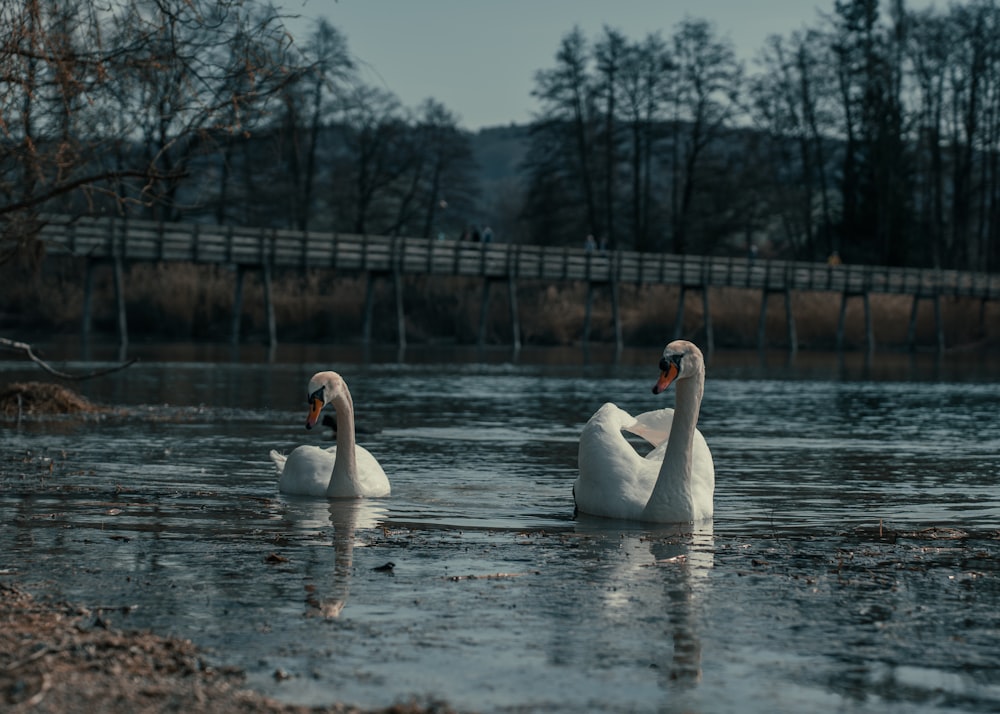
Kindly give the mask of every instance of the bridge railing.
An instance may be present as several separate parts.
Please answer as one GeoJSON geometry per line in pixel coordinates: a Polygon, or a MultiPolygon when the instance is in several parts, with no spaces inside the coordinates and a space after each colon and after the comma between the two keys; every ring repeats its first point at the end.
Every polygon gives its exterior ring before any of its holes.
{"type": "Polygon", "coordinates": [[[668,284],[689,287],[742,287],[769,290],[802,290],[859,293],[871,292],[916,295],[948,295],[1000,299],[1000,274],[846,264],[834,266],[819,263],[626,251],[589,252],[581,248],[553,247],[413,238],[115,219],[50,219],[43,227],[42,236],[51,251],[93,258],[118,258],[131,261],[163,261],[387,272],[550,280],[597,281],[643,284],[668,284]]]}

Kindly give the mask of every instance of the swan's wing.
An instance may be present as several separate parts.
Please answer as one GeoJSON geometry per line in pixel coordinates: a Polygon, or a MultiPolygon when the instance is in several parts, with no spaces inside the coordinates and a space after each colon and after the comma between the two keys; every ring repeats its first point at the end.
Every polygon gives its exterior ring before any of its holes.
{"type": "Polygon", "coordinates": [[[622,425],[622,429],[643,438],[655,447],[665,444],[669,438],[674,412],[671,407],[638,414],[632,423],[622,425]]]}
{"type": "Polygon", "coordinates": [[[279,480],[279,491],[288,494],[324,497],[330,480],[336,459],[335,448],[327,450],[309,445],[296,447],[286,458],[279,480]]]}
{"type": "Polygon", "coordinates": [[[579,475],[574,485],[574,496],[578,510],[585,513],[615,518],[634,519],[640,514],[652,488],[651,475],[655,477],[655,472],[644,467],[643,460],[622,433],[623,428],[634,423],[633,417],[613,404],[607,403],[596,412],[584,427],[579,441],[578,462],[579,475]]]}
{"type": "Polygon", "coordinates": [[[283,472],[287,457],[276,450],[271,450],[269,455],[275,465],[276,469],[279,474],[283,472]]]}
{"type": "Polygon", "coordinates": [[[361,484],[362,495],[368,497],[385,497],[390,495],[391,489],[389,481],[383,469],[375,457],[367,449],[357,444],[355,450],[358,473],[361,484]]]}

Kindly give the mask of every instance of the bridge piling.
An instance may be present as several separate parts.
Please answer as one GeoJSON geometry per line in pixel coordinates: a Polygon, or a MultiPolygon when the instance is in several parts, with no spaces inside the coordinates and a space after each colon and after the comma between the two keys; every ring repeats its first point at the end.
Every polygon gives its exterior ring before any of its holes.
{"type": "Polygon", "coordinates": [[[236,268],[234,292],[232,316],[231,321],[231,342],[234,347],[238,346],[240,342],[244,282],[246,269],[243,265],[237,265],[236,268]]]}
{"type": "Polygon", "coordinates": [[[913,295],[907,337],[907,344],[910,351],[916,351],[916,336],[917,320],[919,309],[920,300],[931,300],[933,304],[935,331],[935,335],[936,349],[939,353],[944,351],[945,347],[945,342],[941,317],[940,297],[937,293],[930,295],[918,293],[913,295]]]}
{"type": "MultiPolygon", "coordinates": [[[[1000,275],[983,272],[863,265],[831,265],[815,262],[643,253],[633,251],[587,252],[582,248],[501,244],[473,244],[461,241],[252,228],[245,226],[171,223],[130,219],[47,216],[39,235],[49,253],[73,256],[88,261],[81,328],[85,341],[92,330],[94,275],[99,261],[112,263],[117,284],[116,303],[120,340],[125,351],[128,345],[124,290],[124,262],[164,262],[245,266],[234,273],[239,284],[241,271],[268,267],[263,278],[267,293],[274,270],[301,270],[305,266],[369,276],[363,329],[365,342],[371,342],[375,282],[392,273],[396,300],[396,329],[402,345],[406,342],[403,285],[406,275],[413,274],[512,281],[509,285],[514,341],[519,342],[515,278],[547,283],[588,282],[589,302],[600,285],[609,284],[614,292],[620,283],[679,286],[675,334],[682,335],[686,290],[723,287],[785,291],[786,315],[792,314],[791,290],[842,294],[837,336],[837,349],[843,349],[846,304],[852,297],[861,297],[865,306],[865,340],[868,351],[874,350],[870,294],[920,295],[919,300],[935,299],[935,330],[939,350],[944,348],[940,296],[981,300],[981,330],[985,330],[985,302],[1000,300],[1000,275]]],[[[268,340],[276,343],[273,298],[268,294],[268,340]]],[[[707,295],[703,295],[707,345],[712,342],[712,324],[707,295]]],[[[242,311],[242,286],[235,286],[234,313],[242,311]]],[[[788,322],[789,347],[797,349],[794,320],[788,322]]],[[[615,343],[620,344],[621,317],[615,316],[615,343]]],[[[613,313],[620,310],[617,291],[611,294],[613,313]]],[[[238,340],[239,325],[234,314],[234,339],[238,340]]],[[[762,300],[762,312],[766,318],[766,300],[762,300]]],[[[590,338],[589,318],[584,333],[590,338]]]]}
{"type": "Polygon", "coordinates": [[[365,303],[362,327],[362,341],[367,347],[371,342],[376,283],[382,278],[391,279],[392,283],[396,321],[397,344],[404,351],[407,343],[405,323],[405,316],[403,286],[401,271],[394,268],[391,272],[370,270],[367,275],[365,303]]]}
{"type": "Polygon", "coordinates": [[[89,350],[90,339],[92,324],[92,307],[94,276],[94,271],[96,263],[95,259],[87,258],[85,266],[84,289],[81,326],[81,334],[83,346],[85,353],[89,350]]]}
{"type": "Polygon", "coordinates": [[[702,294],[703,315],[705,335],[705,342],[704,346],[706,353],[714,352],[714,335],[710,307],[709,289],[706,282],[697,287],[689,286],[683,284],[679,285],[679,293],[674,328],[674,334],[673,339],[680,339],[685,336],[684,331],[684,313],[686,292],[690,290],[700,290],[702,294]]]}
{"type": "Polygon", "coordinates": [[[875,352],[875,340],[868,291],[853,292],[849,291],[843,291],[836,337],[836,349],[839,353],[843,350],[844,332],[846,317],[846,311],[848,300],[853,297],[860,297],[863,303],[865,326],[865,337],[866,351],[869,356],[875,352]]]}
{"type": "Polygon", "coordinates": [[[277,345],[276,322],[272,289],[272,272],[270,263],[265,263],[262,268],[262,275],[264,300],[268,334],[268,345],[272,354],[277,345]]]}
{"type": "MultiPolygon", "coordinates": [[[[518,308],[516,279],[510,274],[507,279],[508,287],[508,308],[511,325],[511,337],[514,350],[518,351],[521,347],[521,341],[518,308]]],[[[480,311],[477,344],[480,348],[485,346],[492,285],[500,278],[487,276],[483,278],[483,283],[481,295],[480,311]]]]}
{"type": "Polygon", "coordinates": [[[509,311],[512,328],[512,336],[513,348],[515,352],[521,350],[521,334],[519,320],[518,297],[518,288],[516,280],[511,274],[508,278],[509,311]]]}
{"type": "Polygon", "coordinates": [[[621,351],[623,347],[623,342],[619,303],[618,285],[616,280],[587,280],[587,293],[585,303],[584,320],[581,341],[586,344],[590,339],[592,309],[595,292],[598,286],[604,285],[608,287],[612,313],[612,326],[617,350],[621,351]]]}
{"type": "Polygon", "coordinates": [[[766,345],[766,317],[769,298],[773,295],[781,293],[784,298],[786,329],[789,353],[793,355],[797,354],[797,333],[792,301],[791,291],[787,288],[779,289],[770,289],[766,288],[762,290],[757,336],[757,342],[758,350],[763,351],[766,345]]]}

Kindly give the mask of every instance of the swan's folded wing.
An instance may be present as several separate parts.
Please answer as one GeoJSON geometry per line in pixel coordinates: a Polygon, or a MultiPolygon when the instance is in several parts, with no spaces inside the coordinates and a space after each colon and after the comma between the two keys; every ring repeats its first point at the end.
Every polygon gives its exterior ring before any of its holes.
{"type": "Polygon", "coordinates": [[[633,423],[621,426],[624,430],[643,438],[655,447],[659,446],[668,440],[674,414],[672,407],[643,413],[636,416],[633,423]]]}
{"type": "Polygon", "coordinates": [[[278,473],[280,474],[283,472],[287,457],[276,450],[271,450],[269,456],[274,463],[278,473]]]}

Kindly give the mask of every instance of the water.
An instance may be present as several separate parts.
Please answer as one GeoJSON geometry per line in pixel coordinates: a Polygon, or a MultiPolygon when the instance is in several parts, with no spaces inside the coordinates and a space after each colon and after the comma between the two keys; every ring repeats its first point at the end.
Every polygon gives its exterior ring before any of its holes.
{"type": "MultiPolygon", "coordinates": [[[[0,571],[17,582],[99,609],[116,625],[188,637],[206,649],[212,662],[245,668],[250,685],[281,700],[312,705],[340,701],[371,707],[431,698],[476,711],[852,711],[995,711],[1000,705],[1000,569],[1000,494],[997,483],[1000,442],[1000,389],[992,366],[970,359],[865,364],[804,357],[793,367],[722,355],[711,362],[700,425],[713,451],[717,469],[716,518],[700,531],[573,518],[576,439],[583,422],[606,399],[636,412],[673,403],[650,393],[657,355],[628,354],[620,361],[555,351],[515,363],[497,354],[479,363],[443,363],[427,355],[398,362],[145,362],[79,389],[123,411],[104,419],[32,421],[5,428],[0,475],[0,571]],[[364,444],[380,459],[394,486],[389,499],[330,503],[279,495],[267,450],[326,440],[328,433],[303,430],[305,385],[311,372],[336,365],[352,388],[364,444]]],[[[42,376],[18,363],[0,363],[0,382],[42,376]]]]}

